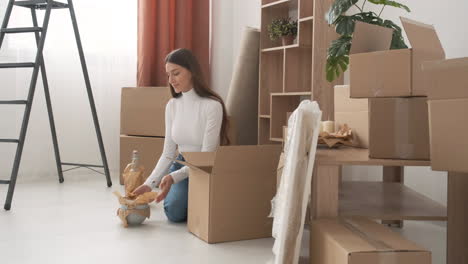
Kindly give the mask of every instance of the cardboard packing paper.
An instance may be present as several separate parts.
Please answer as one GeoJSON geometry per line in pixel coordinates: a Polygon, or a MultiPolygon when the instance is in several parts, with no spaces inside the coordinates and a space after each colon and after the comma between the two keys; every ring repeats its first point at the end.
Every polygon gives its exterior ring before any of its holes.
{"type": "Polygon", "coordinates": [[[277,264],[282,263],[297,263],[299,258],[299,253],[307,206],[310,194],[311,182],[322,112],[321,112],[317,103],[306,100],[301,102],[297,109],[293,112],[288,121],[288,137],[285,147],[285,162],[277,193],[272,202],[273,229],[272,233],[275,240],[273,251],[275,258],[273,263],[277,264]]]}

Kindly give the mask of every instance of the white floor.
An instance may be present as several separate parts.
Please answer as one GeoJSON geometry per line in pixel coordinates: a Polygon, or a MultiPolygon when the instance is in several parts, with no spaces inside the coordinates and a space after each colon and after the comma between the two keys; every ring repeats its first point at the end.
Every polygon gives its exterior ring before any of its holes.
{"type": "MultiPolygon", "coordinates": [[[[117,180],[113,179],[114,184],[113,188],[107,188],[103,175],[95,174],[75,174],[65,174],[65,183],[61,184],[51,178],[41,181],[18,183],[13,202],[11,211],[0,210],[0,263],[45,263],[49,264],[58,263],[101,263],[123,264],[136,263],[142,264],[154,263],[265,263],[272,258],[271,248],[273,244],[273,239],[262,239],[209,245],[188,232],[185,224],[173,224],[166,220],[160,204],[153,204],[150,218],[141,227],[123,228],[116,214],[118,203],[112,192],[116,190],[123,191],[117,180]]],[[[408,238],[433,251],[433,264],[445,264],[445,227],[431,223],[406,221],[404,229],[400,231],[408,238]]],[[[301,263],[308,263],[307,256],[308,252],[307,234],[304,235],[301,263]]],[[[6,185],[0,187],[0,201],[2,209],[6,193],[6,185]]]]}

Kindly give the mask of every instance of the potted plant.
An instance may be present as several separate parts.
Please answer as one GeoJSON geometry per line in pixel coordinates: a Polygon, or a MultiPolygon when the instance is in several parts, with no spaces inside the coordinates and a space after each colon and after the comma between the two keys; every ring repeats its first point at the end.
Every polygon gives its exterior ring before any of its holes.
{"type": "Polygon", "coordinates": [[[402,36],[402,31],[400,27],[390,20],[385,20],[381,18],[382,12],[386,6],[390,6],[403,9],[410,13],[410,10],[407,6],[391,0],[361,0],[362,4],[358,4],[359,0],[335,0],[330,9],[326,17],[329,25],[335,25],[335,31],[341,36],[337,39],[332,41],[327,53],[326,74],[327,80],[331,82],[337,78],[341,73],[347,70],[349,62],[349,54],[352,41],[352,37],[354,30],[355,22],[358,21],[394,29],[390,49],[402,49],[407,47],[402,36]],[[377,5],[383,5],[378,15],[372,11],[363,11],[367,2],[377,5]],[[354,14],[344,15],[353,6],[357,8],[358,12],[354,14]]]}
{"type": "Polygon", "coordinates": [[[289,17],[287,18],[282,18],[274,19],[270,25],[268,25],[268,33],[271,40],[274,41],[281,37],[282,40],[282,44],[283,46],[292,44],[297,35],[297,20],[293,20],[289,17]]]}

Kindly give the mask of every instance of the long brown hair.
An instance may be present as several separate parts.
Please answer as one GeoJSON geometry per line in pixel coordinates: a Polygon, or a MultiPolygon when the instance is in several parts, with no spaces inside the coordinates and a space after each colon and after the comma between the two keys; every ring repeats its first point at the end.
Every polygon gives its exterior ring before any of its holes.
{"type": "MultiPolygon", "coordinates": [[[[210,89],[202,73],[200,65],[198,61],[191,51],[187,49],[178,49],[173,51],[166,56],[165,63],[171,63],[176,64],[185,68],[191,72],[192,76],[193,89],[195,90],[196,94],[202,97],[209,98],[217,101],[222,104],[223,113],[222,124],[220,132],[220,141],[221,145],[229,145],[230,141],[228,137],[228,122],[225,105],[221,97],[217,93],[210,89]]],[[[174,98],[177,98],[181,96],[181,93],[176,93],[175,90],[170,83],[168,83],[171,93],[174,98]]]]}

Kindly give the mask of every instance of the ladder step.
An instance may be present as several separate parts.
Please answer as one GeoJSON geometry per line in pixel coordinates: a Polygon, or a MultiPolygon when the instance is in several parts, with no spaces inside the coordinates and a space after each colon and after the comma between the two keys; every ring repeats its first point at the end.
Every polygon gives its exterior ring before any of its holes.
{"type": "Polygon", "coordinates": [[[0,184],[10,184],[10,180],[0,180],[0,184]]]}
{"type": "Polygon", "coordinates": [[[62,165],[71,166],[86,167],[93,167],[102,168],[105,166],[99,165],[84,164],[74,163],[61,163],[62,165]]]}
{"type": "MultiPolygon", "coordinates": [[[[29,1],[16,1],[15,0],[14,5],[28,8],[41,9],[41,10],[46,9],[47,5],[47,1],[45,0],[31,0],[29,1]]],[[[51,1],[52,3],[52,7],[50,8],[55,9],[68,8],[68,4],[56,1],[51,1]]]]}
{"type": "Polygon", "coordinates": [[[0,32],[5,33],[22,33],[37,32],[41,32],[42,30],[42,28],[40,27],[20,27],[18,28],[11,28],[1,29],[0,32]]]}
{"type": "Polygon", "coordinates": [[[19,143],[19,140],[15,139],[0,139],[0,143],[19,143]]]}
{"type": "Polygon", "coordinates": [[[21,68],[34,67],[35,65],[35,63],[29,62],[25,63],[0,63],[0,68],[21,68]]]}
{"type": "Polygon", "coordinates": [[[0,105],[4,104],[9,105],[14,105],[27,104],[27,100],[8,100],[4,101],[0,101],[0,105]]]}

